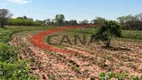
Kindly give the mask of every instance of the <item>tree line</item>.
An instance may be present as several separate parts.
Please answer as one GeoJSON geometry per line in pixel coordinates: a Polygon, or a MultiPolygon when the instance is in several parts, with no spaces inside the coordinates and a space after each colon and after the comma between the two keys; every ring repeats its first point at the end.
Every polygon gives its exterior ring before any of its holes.
{"type": "Polygon", "coordinates": [[[123,29],[130,30],[142,30],[142,13],[140,13],[136,15],[132,15],[130,14],[126,16],[122,16],[117,18],[117,19],[120,23],[122,25],[123,29]]]}
{"type": "MultiPolygon", "coordinates": [[[[10,25],[14,26],[12,25],[23,26],[67,26],[78,25],[93,24],[100,24],[100,25],[104,23],[106,20],[106,19],[101,17],[97,17],[91,21],[90,22],[86,19],[82,21],[72,20],[65,20],[65,16],[62,14],[57,14],[54,19],[37,20],[35,20],[31,19],[33,18],[29,18],[26,16],[14,18],[11,18],[13,14],[10,13],[9,10],[5,9],[0,9],[0,27],[2,27],[3,29],[4,25],[10,25]]],[[[131,14],[126,16],[122,16],[117,18],[117,23],[118,21],[119,25],[120,23],[123,29],[132,30],[142,30],[142,13],[140,13],[136,15],[131,15],[131,14]]]]}
{"type": "MultiPolygon", "coordinates": [[[[0,9],[0,26],[2,29],[5,25],[9,25],[14,26],[14,25],[19,26],[67,26],[80,25],[91,24],[89,23],[94,24],[97,22],[93,22],[96,21],[96,20],[90,22],[86,19],[82,21],[79,21],[79,22],[76,20],[65,20],[65,16],[62,14],[57,14],[54,19],[37,20],[33,20],[32,18],[29,18],[26,16],[14,18],[11,18],[13,14],[10,13],[9,10],[5,9],[0,9]]],[[[100,17],[96,18],[98,19],[97,23],[102,22],[101,21],[102,18],[100,17]]]]}
{"type": "Polygon", "coordinates": [[[8,20],[7,25],[11,25],[12,26],[16,25],[21,26],[40,26],[44,25],[42,22],[38,21],[34,21],[30,19],[20,19],[16,18],[16,19],[11,18],[9,19],[8,20]]]}

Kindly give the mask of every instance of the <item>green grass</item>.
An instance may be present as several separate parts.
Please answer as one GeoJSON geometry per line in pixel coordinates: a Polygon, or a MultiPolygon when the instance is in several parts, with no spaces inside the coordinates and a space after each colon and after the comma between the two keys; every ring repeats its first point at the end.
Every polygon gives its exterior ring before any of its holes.
{"type": "Polygon", "coordinates": [[[78,29],[74,29],[68,30],[66,31],[72,32],[83,33],[87,34],[91,34],[95,33],[97,29],[95,28],[80,28],[78,29]]]}
{"type": "Polygon", "coordinates": [[[122,38],[124,38],[137,39],[142,40],[142,31],[136,31],[132,30],[134,31],[128,30],[123,30],[122,33],[122,38]]]}

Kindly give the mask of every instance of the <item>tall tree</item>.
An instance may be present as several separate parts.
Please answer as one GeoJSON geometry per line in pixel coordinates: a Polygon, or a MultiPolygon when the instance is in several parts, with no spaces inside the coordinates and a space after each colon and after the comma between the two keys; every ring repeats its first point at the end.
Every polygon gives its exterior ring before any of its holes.
{"type": "Polygon", "coordinates": [[[8,18],[9,18],[13,15],[8,11],[10,10],[4,9],[0,9],[0,27],[3,28],[4,28],[4,27],[7,22],[8,18]]]}
{"type": "Polygon", "coordinates": [[[55,18],[56,24],[60,26],[62,26],[64,23],[65,18],[63,14],[57,14],[55,18]]]}

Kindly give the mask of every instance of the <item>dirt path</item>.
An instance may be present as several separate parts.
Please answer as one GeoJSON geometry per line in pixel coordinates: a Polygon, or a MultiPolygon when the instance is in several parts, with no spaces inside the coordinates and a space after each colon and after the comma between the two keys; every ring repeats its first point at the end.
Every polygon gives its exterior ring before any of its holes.
{"type": "MultiPolygon", "coordinates": [[[[55,51],[53,52],[61,52],[62,53],[73,54],[71,53],[76,54],[84,54],[86,53],[76,52],[71,52],[71,50],[65,50],[60,48],[54,47],[56,46],[51,46],[47,44],[43,41],[44,38],[49,35],[55,33],[66,30],[80,28],[86,27],[91,25],[83,25],[81,26],[70,26],[64,27],[56,28],[42,32],[35,35],[31,38],[30,42],[36,46],[43,49],[55,51]]],[[[92,25],[95,26],[97,25],[92,25]]]]}

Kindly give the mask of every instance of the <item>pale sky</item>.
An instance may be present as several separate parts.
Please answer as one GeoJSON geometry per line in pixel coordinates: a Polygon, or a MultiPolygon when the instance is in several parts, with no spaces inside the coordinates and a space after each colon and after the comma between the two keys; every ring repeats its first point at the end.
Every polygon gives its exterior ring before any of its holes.
{"type": "Polygon", "coordinates": [[[74,19],[78,20],[82,20],[86,19],[91,20],[98,16],[103,17],[107,19],[115,19],[120,16],[131,14],[135,14],[134,15],[142,12],[142,0],[0,0],[0,8],[5,8],[9,10],[10,10],[11,13],[14,14],[13,17],[16,17],[25,15],[34,19],[39,19],[41,20],[49,18],[53,19],[54,18],[56,14],[64,14],[66,19],[67,20],[74,19]]]}

